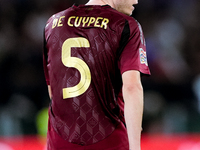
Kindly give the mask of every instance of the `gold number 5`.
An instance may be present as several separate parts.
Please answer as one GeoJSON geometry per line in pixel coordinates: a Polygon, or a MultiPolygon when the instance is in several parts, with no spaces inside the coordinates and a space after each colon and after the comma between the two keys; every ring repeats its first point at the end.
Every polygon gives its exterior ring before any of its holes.
{"type": "Polygon", "coordinates": [[[74,47],[90,47],[89,41],[85,38],[79,37],[77,38],[70,38],[65,41],[62,46],[62,63],[67,67],[72,67],[77,69],[80,73],[81,78],[79,82],[76,86],[65,88],[63,88],[63,99],[70,98],[78,96],[82,94],[89,88],[91,81],[91,73],[87,64],[82,60],[80,58],[74,57],[71,56],[71,48],[74,47]]]}

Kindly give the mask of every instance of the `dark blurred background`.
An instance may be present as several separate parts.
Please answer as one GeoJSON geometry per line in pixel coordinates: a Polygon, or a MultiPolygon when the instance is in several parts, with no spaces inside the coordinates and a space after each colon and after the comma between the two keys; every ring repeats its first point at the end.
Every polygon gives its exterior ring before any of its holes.
{"type": "MultiPolygon", "coordinates": [[[[143,133],[160,133],[164,134],[190,132],[188,133],[200,132],[200,16],[200,0],[139,0],[139,4],[132,15],[141,23],[146,40],[149,66],[151,71],[151,77],[146,77],[142,78],[145,94],[144,120],[143,123],[143,133]]],[[[85,0],[0,0],[0,136],[27,135],[39,133],[36,124],[38,115],[44,108],[48,107],[49,99],[43,71],[42,57],[43,39],[43,29],[48,18],[55,13],[63,10],[69,7],[75,3],[82,4],[88,2],[85,0]]]]}

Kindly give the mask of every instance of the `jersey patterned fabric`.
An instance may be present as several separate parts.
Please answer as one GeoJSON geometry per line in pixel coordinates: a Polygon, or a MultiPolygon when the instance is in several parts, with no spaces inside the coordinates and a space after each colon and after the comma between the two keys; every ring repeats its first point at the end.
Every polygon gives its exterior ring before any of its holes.
{"type": "Polygon", "coordinates": [[[49,109],[49,119],[48,140],[47,145],[48,149],[76,149],[76,150],[100,148],[101,149],[112,149],[123,150],[128,149],[128,142],[123,113],[123,101],[121,89],[122,85],[121,74],[129,70],[137,70],[144,74],[150,74],[147,62],[145,43],[142,31],[138,22],[131,17],[120,13],[115,10],[108,5],[100,6],[73,5],[73,6],[52,16],[48,21],[45,30],[44,61],[44,67],[46,80],[47,84],[51,86],[52,96],[52,100],[49,109]]]}

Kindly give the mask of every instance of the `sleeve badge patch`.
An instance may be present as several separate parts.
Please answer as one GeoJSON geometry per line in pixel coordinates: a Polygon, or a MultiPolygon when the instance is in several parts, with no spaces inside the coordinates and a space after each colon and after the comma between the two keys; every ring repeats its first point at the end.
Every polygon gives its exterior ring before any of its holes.
{"type": "Polygon", "coordinates": [[[144,65],[148,66],[146,52],[141,48],[139,49],[140,57],[140,63],[142,64],[146,64],[144,65]]]}

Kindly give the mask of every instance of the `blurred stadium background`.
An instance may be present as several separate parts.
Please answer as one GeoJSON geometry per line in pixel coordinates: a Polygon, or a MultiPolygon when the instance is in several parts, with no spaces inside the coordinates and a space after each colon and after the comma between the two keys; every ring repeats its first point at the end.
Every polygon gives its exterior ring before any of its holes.
{"type": "MultiPolygon", "coordinates": [[[[137,5],[133,15],[142,25],[146,41],[148,58],[152,76],[142,78],[145,94],[145,100],[142,143],[142,150],[200,150],[200,16],[200,0],[139,0],[139,5],[137,5]]],[[[49,101],[46,85],[43,72],[42,59],[43,35],[43,31],[46,21],[51,15],[68,7],[75,3],[84,4],[87,0],[0,0],[0,150],[45,150],[45,135],[47,120],[46,114],[49,101]]]]}

